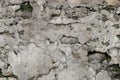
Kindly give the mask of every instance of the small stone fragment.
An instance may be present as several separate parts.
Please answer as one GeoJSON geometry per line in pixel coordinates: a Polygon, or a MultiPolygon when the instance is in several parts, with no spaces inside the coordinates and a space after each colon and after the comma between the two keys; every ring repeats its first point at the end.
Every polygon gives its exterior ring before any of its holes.
{"type": "Polygon", "coordinates": [[[54,62],[57,62],[58,61],[63,63],[66,62],[65,56],[63,55],[62,51],[61,51],[57,49],[55,50],[53,50],[50,54],[54,62]]]}
{"type": "Polygon", "coordinates": [[[111,57],[111,58],[110,64],[115,64],[119,63],[119,49],[116,48],[113,48],[109,49],[109,51],[108,55],[112,56],[111,57]]]}
{"type": "Polygon", "coordinates": [[[68,36],[63,36],[61,39],[61,43],[64,44],[72,44],[79,43],[78,39],[76,37],[68,36]]]}

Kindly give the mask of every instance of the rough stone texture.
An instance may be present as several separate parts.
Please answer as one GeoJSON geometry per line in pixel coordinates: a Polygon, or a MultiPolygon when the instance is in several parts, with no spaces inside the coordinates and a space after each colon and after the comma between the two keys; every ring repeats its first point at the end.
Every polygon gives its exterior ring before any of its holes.
{"type": "Polygon", "coordinates": [[[120,6],[120,1],[118,0],[106,0],[107,4],[109,5],[120,6]]]}
{"type": "Polygon", "coordinates": [[[21,49],[20,53],[22,54],[17,54],[17,51],[16,54],[14,52],[10,52],[9,55],[9,56],[8,60],[12,67],[13,74],[14,73],[19,76],[17,77],[21,80],[25,80],[23,79],[28,80],[26,79],[31,78],[36,75],[41,74],[41,75],[44,74],[48,74],[48,73],[52,66],[52,61],[51,57],[44,54],[45,53],[42,49],[38,48],[33,44],[29,44],[25,49],[23,46],[23,52],[21,49]]]}
{"type": "Polygon", "coordinates": [[[111,80],[107,72],[106,71],[103,71],[99,72],[96,76],[96,80],[111,80]]]}
{"type": "Polygon", "coordinates": [[[120,78],[120,20],[120,0],[0,0],[0,80],[119,80],[120,78]]]}

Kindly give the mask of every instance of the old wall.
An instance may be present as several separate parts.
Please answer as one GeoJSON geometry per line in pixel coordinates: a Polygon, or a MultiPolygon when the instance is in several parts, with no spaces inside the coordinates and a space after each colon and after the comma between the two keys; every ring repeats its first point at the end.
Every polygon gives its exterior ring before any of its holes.
{"type": "Polygon", "coordinates": [[[120,4],[119,0],[62,0],[0,0],[0,80],[120,80],[120,69],[119,65],[120,63],[120,8],[120,4]]]}

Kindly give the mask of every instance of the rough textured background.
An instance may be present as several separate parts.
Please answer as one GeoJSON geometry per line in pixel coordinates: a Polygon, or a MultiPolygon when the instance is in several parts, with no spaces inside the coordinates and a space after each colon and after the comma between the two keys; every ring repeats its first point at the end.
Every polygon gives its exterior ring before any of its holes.
{"type": "Polygon", "coordinates": [[[0,80],[120,80],[120,66],[119,68],[120,60],[120,4],[119,0],[105,0],[107,1],[101,0],[0,0],[0,80]]]}

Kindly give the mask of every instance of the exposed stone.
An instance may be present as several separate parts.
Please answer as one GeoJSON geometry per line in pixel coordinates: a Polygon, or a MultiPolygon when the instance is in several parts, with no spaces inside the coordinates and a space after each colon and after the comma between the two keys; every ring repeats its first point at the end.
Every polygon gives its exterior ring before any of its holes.
{"type": "Polygon", "coordinates": [[[119,6],[120,6],[120,1],[118,0],[104,0],[106,1],[108,5],[119,6]]]}
{"type": "Polygon", "coordinates": [[[50,0],[52,1],[46,0],[50,6],[57,7],[63,4],[64,4],[65,0],[50,0]]]}
{"type": "Polygon", "coordinates": [[[0,78],[0,80],[7,80],[7,78],[0,78]]]}
{"type": "Polygon", "coordinates": [[[1,76],[0,80],[18,80],[15,78],[11,78],[7,77],[9,78],[3,78],[5,77],[2,78],[1,76]]]}
{"type": "Polygon", "coordinates": [[[4,62],[0,60],[0,67],[1,69],[4,65],[4,62]]]}
{"type": "Polygon", "coordinates": [[[45,54],[45,53],[42,49],[38,48],[33,44],[28,45],[25,49],[26,50],[22,49],[24,50],[19,53],[14,53],[13,51],[9,53],[9,63],[11,64],[13,72],[20,80],[28,80],[26,79],[31,78],[35,76],[36,75],[41,74],[39,75],[43,74],[47,74],[51,68],[52,66],[52,61],[50,57],[46,55],[45,54]],[[23,57],[20,57],[21,56],[23,57]]]}
{"type": "Polygon", "coordinates": [[[70,6],[73,7],[80,6],[81,0],[69,0],[67,1],[70,6]]]}
{"type": "Polygon", "coordinates": [[[18,80],[15,78],[8,78],[8,80],[18,80]]]}
{"type": "Polygon", "coordinates": [[[5,64],[3,68],[2,66],[2,75],[5,76],[13,76],[13,73],[11,68],[8,63],[5,67],[5,64]],[[5,69],[6,67],[7,69],[5,69]],[[8,67],[9,68],[7,68],[7,67],[8,67]]]}
{"type": "MultiPolygon", "coordinates": [[[[4,33],[2,32],[6,31],[7,26],[2,27],[2,26],[0,28],[0,33],[4,33]]],[[[4,25],[2,22],[1,25],[2,25],[4,25]]]]}
{"type": "Polygon", "coordinates": [[[120,9],[119,4],[120,6],[120,0],[0,0],[0,79],[5,80],[63,80],[115,80],[120,78],[120,49],[120,9]]]}
{"type": "Polygon", "coordinates": [[[74,80],[86,80],[88,76],[89,80],[95,80],[94,77],[95,74],[94,71],[91,71],[90,67],[87,71],[85,67],[84,68],[83,67],[79,67],[78,65],[75,65],[67,69],[66,69],[64,71],[62,71],[58,74],[58,80],[73,80],[74,79],[74,80]],[[85,77],[85,74],[87,77],[85,77]],[[90,69],[90,70],[89,70],[90,69]],[[90,72],[89,71],[90,71],[90,72]],[[66,75],[67,74],[67,75],[66,75]]]}
{"type": "Polygon", "coordinates": [[[96,80],[111,80],[111,79],[108,74],[107,71],[103,71],[99,72],[96,76],[96,80]]]}
{"type": "Polygon", "coordinates": [[[67,18],[58,17],[54,17],[52,20],[51,19],[49,23],[54,24],[64,24],[62,25],[73,23],[79,22],[79,21],[67,18]]]}
{"type": "Polygon", "coordinates": [[[15,4],[22,3],[22,0],[16,0],[18,1],[14,0],[10,0],[8,1],[12,4],[15,4]]]}
{"type": "Polygon", "coordinates": [[[47,75],[43,75],[40,79],[39,77],[38,80],[55,80],[55,73],[56,72],[52,71],[47,75]]]}
{"type": "Polygon", "coordinates": [[[0,35],[0,47],[6,46],[4,45],[6,44],[5,37],[3,35],[0,35]]]}
{"type": "Polygon", "coordinates": [[[109,55],[111,56],[111,60],[110,64],[118,64],[119,62],[119,49],[117,48],[111,48],[109,51],[109,55]]]}
{"type": "Polygon", "coordinates": [[[66,62],[65,56],[63,55],[62,51],[61,51],[57,49],[56,49],[50,53],[51,56],[54,62],[59,62],[57,61],[62,62],[64,62],[62,63],[66,62]]]}

